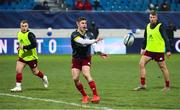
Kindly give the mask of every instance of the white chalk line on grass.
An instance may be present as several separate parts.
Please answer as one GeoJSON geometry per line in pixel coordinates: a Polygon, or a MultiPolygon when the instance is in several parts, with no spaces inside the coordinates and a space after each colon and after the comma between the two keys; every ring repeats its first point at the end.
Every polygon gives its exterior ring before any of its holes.
{"type": "Polygon", "coordinates": [[[0,96],[6,96],[19,98],[31,100],[41,101],[48,102],[59,103],[73,106],[86,108],[93,109],[109,110],[114,110],[107,107],[103,107],[91,106],[85,105],[81,104],[83,105],[80,104],[67,102],[59,100],[47,99],[42,98],[38,98],[26,96],[17,95],[5,93],[0,93],[0,96]]]}

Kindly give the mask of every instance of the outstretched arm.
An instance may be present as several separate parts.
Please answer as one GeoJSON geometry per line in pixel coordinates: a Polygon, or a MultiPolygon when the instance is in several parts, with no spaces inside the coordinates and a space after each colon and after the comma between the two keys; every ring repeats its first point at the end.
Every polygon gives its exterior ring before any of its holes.
{"type": "Polygon", "coordinates": [[[89,40],[91,39],[84,39],[78,36],[74,38],[74,41],[83,45],[87,45],[95,43],[103,39],[100,38],[94,39],[89,40]]]}

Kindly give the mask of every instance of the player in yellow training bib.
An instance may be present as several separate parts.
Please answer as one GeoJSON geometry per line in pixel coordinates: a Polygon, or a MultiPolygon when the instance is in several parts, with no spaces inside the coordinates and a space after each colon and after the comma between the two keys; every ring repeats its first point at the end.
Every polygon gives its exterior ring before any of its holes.
{"type": "Polygon", "coordinates": [[[18,57],[19,57],[16,64],[16,86],[12,89],[10,90],[13,92],[17,92],[22,91],[21,83],[22,81],[22,73],[25,66],[28,65],[31,69],[34,75],[35,75],[41,78],[43,82],[45,88],[49,87],[48,86],[48,80],[46,75],[40,71],[39,70],[37,67],[38,63],[38,58],[36,48],[37,44],[36,43],[36,39],[35,35],[31,32],[30,33],[29,28],[28,21],[26,20],[22,20],[20,24],[20,31],[18,33],[18,40],[19,44],[18,51],[18,57]]]}
{"type": "Polygon", "coordinates": [[[167,55],[167,57],[170,57],[171,53],[170,50],[170,46],[168,38],[166,34],[165,29],[162,23],[158,22],[158,17],[157,13],[153,12],[151,12],[149,18],[150,22],[146,27],[144,35],[144,39],[143,46],[141,50],[141,54],[142,56],[139,63],[140,71],[140,87],[139,85],[136,89],[135,87],[134,90],[142,90],[146,89],[145,79],[146,75],[146,67],[145,69],[146,63],[147,65],[150,60],[155,60],[159,66],[164,76],[165,84],[164,88],[161,90],[166,91],[170,90],[170,85],[169,72],[166,65],[164,57],[165,52],[167,55]]]}

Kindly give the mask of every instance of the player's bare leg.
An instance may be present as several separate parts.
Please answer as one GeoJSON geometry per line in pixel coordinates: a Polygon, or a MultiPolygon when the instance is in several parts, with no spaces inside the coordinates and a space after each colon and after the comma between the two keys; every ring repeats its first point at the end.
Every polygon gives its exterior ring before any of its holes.
{"type": "Polygon", "coordinates": [[[22,74],[23,70],[26,65],[25,63],[18,61],[17,60],[16,67],[16,85],[12,90],[11,88],[11,92],[18,92],[22,91],[21,83],[22,81],[22,74]]]}
{"type": "Polygon", "coordinates": [[[90,66],[83,66],[82,69],[83,74],[85,78],[86,78],[91,89],[93,93],[93,96],[91,100],[92,103],[99,103],[100,99],[100,97],[97,92],[96,88],[96,84],[92,78],[90,72],[90,66]]]}
{"type": "Polygon", "coordinates": [[[82,99],[82,103],[86,104],[87,103],[89,102],[89,97],[86,93],[84,89],[83,85],[80,81],[79,79],[80,75],[80,70],[75,68],[73,68],[72,71],[72,77],[74,81],[75,85],[78,90],[82,95],[83,96],[82,99]]]}
{"type": "Polygon", "coordinates": [[[165,82],[165,86],[162,90],[162,91],[166,91],[170,90],[170,86],[169,82],[170,84],[169,72],[166,65],[165,61],[161,61],[163,62],[158,62],[158,64],[163,74],[165,82]]]}
{"type": "Polygon", "coordinates": [[[39,71],[37,67],[36,67],[32,69],[31,69],[34,75],[35,75],[42,79],[44,87],[47,88],[48,86],[49,85],[47,76],[45,75],[40,71],[39,71]]]}
{"type": "Polygon", "coordinates": [[[140,86],[139,86],[133,89],[136,91],[141,90],[147,89],[146,88],[145,82],[146,72],[146,68],[145,67],[147,63],[151,60],[151,58],[143,55],[142,56],[139,63],[140,73],[140,86]]]}

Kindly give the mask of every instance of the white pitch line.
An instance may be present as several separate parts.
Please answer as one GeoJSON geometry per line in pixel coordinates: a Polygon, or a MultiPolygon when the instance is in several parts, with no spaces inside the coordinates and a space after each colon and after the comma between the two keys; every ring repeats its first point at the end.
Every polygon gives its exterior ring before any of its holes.
{"type": "Polygon", "coordinates": [[[48,102],[59,103],[68,105],[72,105],[73,106],[87,108],[94,109],[109,110],[114,110],[107,107],[101,107],[93,106],[83,105],[74,103],[64,102],[66,101],[55,100],[49,99],[37,98],[26,96],[17,95],[4,93],[0,93],[0,96],[6,96],[19,98],[31,100],[41,101],[48,102]]]}

